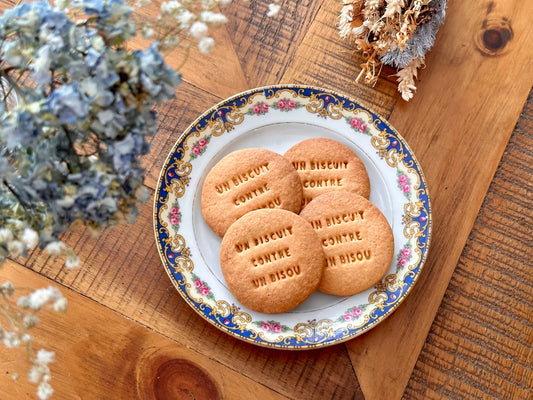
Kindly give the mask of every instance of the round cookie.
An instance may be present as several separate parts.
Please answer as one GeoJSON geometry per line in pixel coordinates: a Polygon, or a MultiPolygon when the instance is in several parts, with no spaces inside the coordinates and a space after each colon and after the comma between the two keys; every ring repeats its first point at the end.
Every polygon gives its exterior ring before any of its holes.
{"type": "Polygon", "coordinates": [[[394,248],[394,238],[392,230],[386,218],[374,204],[361,196],[348,192],[336,191],[323,194],[314,199],[299,214],[312,225],[319,237],[326,257],[326,265],[321,282],[318,289],[325,293],[346,296],[353,295],[369,288],[380,281],[389,269],[393,258],[394,248]]]}
{"type": "Polygon", "coordinates": [[[243,216],[230,226],[223,238],[220,250],[220,266],[229,289],[239,302],[250,309],[261,313],[281,313],[291,310],[306,300],[319,284],[325,264],[324,253],[317,235],[309,223],[297,214],[282,209],[264,209],[252,211],[243,216]]]}
{"type": "Polygon", "coordinates": [[[222,237],[231,224],[249,211],[264,208],[281,208],[298,213],[301,207],[302,197],[301,183],[297,173],[288,160],[279,154],[266,149],[254,148],[247,148],[232,152],[219,161],[208,173],[202,188],[201,205],[202,213],[206,222],[215,233],[222,237]]]}
{"type": "Polygon", "coordinates": [[[370,181],[365,166],[353,150],[336,140],[325,138],[311,138],[298,143],[289,149],[284,155],[289,160],[300,176],[303,188],[303,197],[302,208],[306,206],[311,200],[319,195],[330,191],[341,190],[352,192],[360,195],[368,199],[370,195],[370,181]]]}

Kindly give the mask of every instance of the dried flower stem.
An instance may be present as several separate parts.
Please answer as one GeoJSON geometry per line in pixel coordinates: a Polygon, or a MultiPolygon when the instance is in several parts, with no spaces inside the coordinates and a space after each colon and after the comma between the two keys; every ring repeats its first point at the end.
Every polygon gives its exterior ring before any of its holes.
{"type": "Polygon", "coordinates": [[[424,66],[424,58],[414,58],[408,65],[402,69],[398,71],[396,75],[399,83],[398,90],[405,101],[409,101],[414,95],[414,91],[416,91],[415,79],[417,78],[418,70],[424,66]]]}
{"type": "MultiPolygon", "coordinates": [[[[430,7],[431,0],[344,0],[339,18],[338,27],[340,38],[353,42],[358,53],[362,55],[364,62],[360,65],[361,69],[355,81],[370,85],[375,85],[382,68],[382,57],[396,51],[402,53],[408,48],[410,41],[421,24],[429,23],[436,10],[430,7]]],[[[409,62],[399,73],[399,89],[403,98],[407,100],[411,98],[415,89],[414,80],[417,75],[416,68],[423,66],[423,57],[415,56],[405,61],[404,65],[409,62]]],[[[435,0],[441,4],[446,2],[443,0],[435,0]]]]}

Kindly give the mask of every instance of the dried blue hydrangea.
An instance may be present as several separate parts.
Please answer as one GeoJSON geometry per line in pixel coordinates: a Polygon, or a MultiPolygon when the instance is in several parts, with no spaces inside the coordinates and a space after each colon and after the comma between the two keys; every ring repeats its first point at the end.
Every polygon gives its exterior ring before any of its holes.
{"type": "Polygon", "coordinates": [[[0,228],[13,232],[11,240],[0,241],[0,263],[9,253],[10,242],[24,243],[18,239],[27,227],[38,233],[41,246],[56,242],[59,234],[67,230],[72,222],[80,221],[95,229],[101,229],[125,220],[133,221],[138,214],[137,205],[144,200],[143,181],[144,172],[139,159],[150,151],[146,136],[153,134],[156,123],[154,105],[172,98],[181,76],[167,65],[155,44],[144,50],[131,51],[125,48],[125,42],[136,34],[136,27],[131,20],[132,8],[122,0],[75,0],[70,3],[70,11],[80,10],[91,17],[82,22],[71,19],[67,13],[44,1],[21,4],[5,12],[0,18],[0,74],[4,79],[0,94],[0,163],[0,228]],[[7,105],[8,96],[16,95],[17,104],[7,105]]]}

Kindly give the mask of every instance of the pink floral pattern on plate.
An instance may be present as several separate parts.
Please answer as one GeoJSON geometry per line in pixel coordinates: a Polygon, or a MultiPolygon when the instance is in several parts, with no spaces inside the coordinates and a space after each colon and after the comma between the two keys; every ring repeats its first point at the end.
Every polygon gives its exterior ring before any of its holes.
{"type": "Polygon", "coordinates": [[[193,274],[192,274],[193,280],[193,284],[195,288],[202,297],[206,297],[214,301],[214,296],[212,293],[210,288],[205,281],[202,281],[197,275],[193,274]]]}
{"type": "Polygon", "coordinates": [[[179,229],[182,217],[179,204],[177,200],[172,203],[169,214],[169,222],[172,227],[175,231],[178,231],[179,229]]]}
{"type": "Polygon", "coordinates": [[[359,131],[363,133],[367,133],[367,125],[361,118],[355,117],[351,118],[347,117],[345,119],[352,129],[359,131]]]}
{"type": "Polygon", "coordinates": [[[268,103],[264,102],[258,102],[252,105],[252,107],[248,110],[247,115],[263,115],[269,112],[270,108],[284,112],[288,112],[302,107],[301,103],[289,98],[283,98],[276,101],[269,105],[268,103]]]}
{"type": "Polygon", "coordinates": [[[397,267],[398,271],[401,267],[408,265],[412,256],[412,251],[410,242],[407,242],[405,246],[399,251],[396,258],[397,260],[397,267]]]}
{"type": "Polygon", "coordinates": [[[256,102],[248,112],[249,115],[261,115],[265,114],[269,111],[269,107],[268,103],[264,102],[258,102],[257,104],[256,102]]]}
{"type": "Polygon", "coordinates": [[[356,320],[362,316],[365,310],[368,306],[368,304],[363,304],[358,306],[347,309],[337,320],[341,322],[347,322],[356,320]]]}
{"type": "Polygon", "coordinates": [[[285,98],[279,100],[275,103],[273,104],[273,108],[274,108],[278,110],[287,112],[301,107],[300,103],[295,101],[292,99],[285,98]]]}
{"type": "Polygon", "coordinates": [[[397,179],[398,186],[401,190],[407,199],[409,199],[409,195],[412,189],[412,187],[410,183],[410,180],[408,175],[398,170],[397,173],[398,178],[397,179]]]}
{"type": "Polygon", "coordinates": [[[277,334],[277,333],[281,333],[289,331],[289,329],[287,326],[283,325],[276,321],[270,320],[272,321],[254,321],[254,324],[261,328],[263,330],[262,331],[270,333],[271,332],[277,334]]]}
{"type": "Polygon", "coordinates": [[[210,135],[206,135],[198,140],[198,141],[194,142],[191,149],[190,159],[192,160],[197,158],[197,157],[202,155],[205,151],[206,147],[210,140],[210,135]]]}

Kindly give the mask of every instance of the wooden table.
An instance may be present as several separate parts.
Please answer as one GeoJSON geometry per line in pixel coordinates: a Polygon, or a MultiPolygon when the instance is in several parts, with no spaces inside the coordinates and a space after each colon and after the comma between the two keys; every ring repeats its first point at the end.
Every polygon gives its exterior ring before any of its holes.
{"type": "MultiPolygon", "coordinates": [[[[447,18],[428,57],[414,98],[409,104],[399,98],[391,69],[383,71],[382,78],[374,88],[354,84],[361,63],[348,44],[338,41],[335,23],[341,7],[338,0],[286,1],[279,16],[265,19],[266,2],[239,2],[224,9],[230,23],[216,35],[217,47],[209,58],[193,54],[183,71],[184,78],[175,100],[159,108],[160,126],[152,141],[152,152],[145,160],[147,170],[146,185],[153,193],[161,167],[176,138],[200,113],[228,96],[253,87],[279,83],[308,84],[333,89],[360,100],[388,119],[409,143],[420,162],[429,185],[434,219],[430,256],[413,291],[390,317],[368,333],[342,344],[309,351],[282,351],[257,347],[224,334],[196,314],[180,297],[165,274],[153,237],[151,201],[144,205],[135,225],[117,227],[94,239],[82,230],[64,236],[82,258],[81,268],[68,272],[62,263],[37,250],[27,259],[7,262],[0,272],[0,279],[11,279],[18,287],[58,286],[70,301],[67,314],[45,313],[35,335],[36,346],[57,351],[57,361],[51,366],[56,399],[283,399],[481,399],[533,399],[533,274],[532,239],[533,85],[533,2],[521,0],[448,1],[447,18]]],[[[36,389],[23,378],[14,383],[9,375],[28,369],[18,353],[0,348],[0,399],[31,399],[36,389]]],[[[2,0],[3,9],[13,4],[2,0]]]]}

